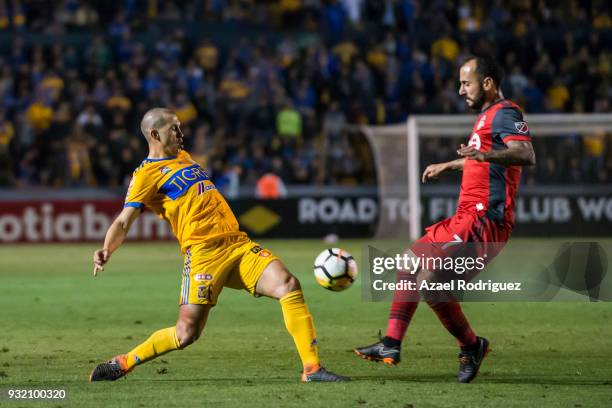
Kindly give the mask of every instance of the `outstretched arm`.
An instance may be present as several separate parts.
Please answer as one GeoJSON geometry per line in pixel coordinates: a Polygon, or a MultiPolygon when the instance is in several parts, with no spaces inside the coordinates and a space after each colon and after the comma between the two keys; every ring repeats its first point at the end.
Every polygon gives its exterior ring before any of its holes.
{"type": "Polygon", "coordinates": [[[422,182],[425,183],[430,179],[439,177],[443,173],[450,170],[455,170],[462,171],[465,160],[465,158],[461,158],[449,162],[433,164],[428,166],[423,173],[422,178],[422,182]]]}
{"type": "Polygon", "coordinates": [[[496,163],[504,165],[535,165],[536,160],[534,151],[531,142],[525,141],[518,141],[515,140],[506,142],[507,149],[493,150],[486,152],[481,152],[477,150],[472,146],[466,146],[462,144],[459,150],[457,150],[458,155],[468,159],[472,159],[482,162],[487,162],[496,163]]]}
{"type": "Polygon", "coordinates": [[[109,228],[106,234],[103,248],[94,252],[93,260],[94,264],[93,276],[96,277],[98,272],[103,270],[103,266],[107,263],[111,255],[123,242],[128,233],[130,227],[140,214],[140,209],[133,207],[125,207],[113,222],[109,228]]]}

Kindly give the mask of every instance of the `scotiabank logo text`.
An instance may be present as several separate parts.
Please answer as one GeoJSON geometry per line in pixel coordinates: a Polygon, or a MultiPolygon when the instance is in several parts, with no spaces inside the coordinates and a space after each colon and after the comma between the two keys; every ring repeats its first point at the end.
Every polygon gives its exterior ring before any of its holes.
{"type": "MultiPolygon", "coordinates": [[[[103,240],[107,230],[123,205],[122,201],[113,200],[93,203],[84,201],[78,202],[65,202],[60,201],[50,202],[6,203],[0,204],[0,242],[47,242],[70,241],[98,241],[103,240]]],[[[145,212],[133,225],[127,239],[174,239],[167,223],[150,212],[145,212]]]]}

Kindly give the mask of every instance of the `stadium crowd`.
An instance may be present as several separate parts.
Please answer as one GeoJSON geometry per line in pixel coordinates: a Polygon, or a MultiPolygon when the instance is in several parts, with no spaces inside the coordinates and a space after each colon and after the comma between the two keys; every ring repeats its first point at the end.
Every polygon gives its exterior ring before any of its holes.
{"type": "MultiPolygon", "coordinates": [[[[67,0],[60,2],[0,0],[0,33],[6,40],[0,50],[0,186],[122,186],[146,154],[144,139],[139,134],[139,121],[144,111],[156,105],[174,108],[183,125],[189,151],[206,165],[221,188],[238,183],[252,185],[264,174],[275,173],[287,184],[373,184],[374,173],[365,140],[343,130],[346,124],[385,124],[401,122],[414,113],[465,113],[466,104],[457,94],[457,66],[472,52],[497,55],[507,74],[503,91],[529,113],[558,112],[609,112],[612,95],[611,72],[612,21],[606,1],[502,1],[324,0],[234,1],[230,0],[188,1],[126,0],[114,2],[67,0]],[[222,23],[232,32],[221,37],[197,28],[222,23]]],[[[609,183],[612,176],[612,137],[603,133],[535,141],[539,164],[525,174],[529,182],[609,183]]],[[[454,144],[442,139],[424,142],[422,164],[454,158],[454,144]]]]}

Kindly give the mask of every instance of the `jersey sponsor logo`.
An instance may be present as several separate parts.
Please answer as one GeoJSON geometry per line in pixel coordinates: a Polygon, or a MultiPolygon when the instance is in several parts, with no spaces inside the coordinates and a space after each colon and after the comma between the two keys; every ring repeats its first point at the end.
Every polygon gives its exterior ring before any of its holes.
{"type": "Polygon", "coordinates": [[[204,182],[200,182],[198,185],[198,195],[202,194],[207,191],[211,190],[216,189],[215,185],[211,184],[212,185],[205,185],[205,183],[204,182]]]}
{"type": "Polygon", "coordinates": [[[210,285],[201,285],[197,287],[197,295],[198,299],[202,299],[206,300],[210,299],[211,289],[210,285]]]}
{"type": "Polygon", "coordinates": [[[485,124],[486,119],[486,115],[483,115],[478,123],[476,130],[480,130],[485,124]]]}
{"type": "Polygon", "coordinates": [[[528,125],[526,122],[522,121],[520,122],[516,122],[514,123],[515,127],[519,133],[523,134],[527,134],[529,131],[528,125]]]}
{"type": "Polygon", "coordinates": [[[271,252],[269,250],[265,249],[258,245],[250,249],[250,251],[254,253],[255,254],[259,254],[259,256],[263,257],[267,257],[271,256],[271,252]]]}
{"type": "Polygon", "coordinates": [[[477,150],[480,150],[481,146],[481,141],[480,137],[477,133],[473,133],[469,140],[468,145],[473,147],[477,150]]]}
{"type": "Polygon", "coordinates": [[[197,183],[204,181],[209,180],[208,174],[198,165],[193,165],[174,172],[166,182],[162,186],[159,190],[159,192],[164,194],[173,201],[180,197],[192,186],[197,183]]]}
{"type": "Polygon", "coordinates": [[[207,273],[200,273],[202,274],[197,274],[195,275],[194,280],[199,282],[208,281],[212,280],[212,275],[207,273]]]}

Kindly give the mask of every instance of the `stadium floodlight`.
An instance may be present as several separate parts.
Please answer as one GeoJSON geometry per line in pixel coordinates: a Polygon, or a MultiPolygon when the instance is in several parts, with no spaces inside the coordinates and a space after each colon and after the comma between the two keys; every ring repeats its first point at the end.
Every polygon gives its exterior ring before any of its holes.
{"type": "MultiPolygon", "coordinates": [[[[362,126],[358,129],[363,133],[371,146],[377,179],[380,208],[379,222],[377,228],[376,236],[383,238],[409,238],[413,241],[422,235],[421,216],[422,211],[421,198],[421,145],[424,139],[433,138],[450,138],[465,137],[466,143],[476,119],[476,115],[413,115],[404,123],[386,126],[362,126]],[[407,217],[399,217],[398,213],[407,213],[407,217]]],[[[599,133],[612,134],[612,114],[599,114],[537,114],[525,115],[532,137],[536,139],[543,137],[569,137],[599,133]]]]}

